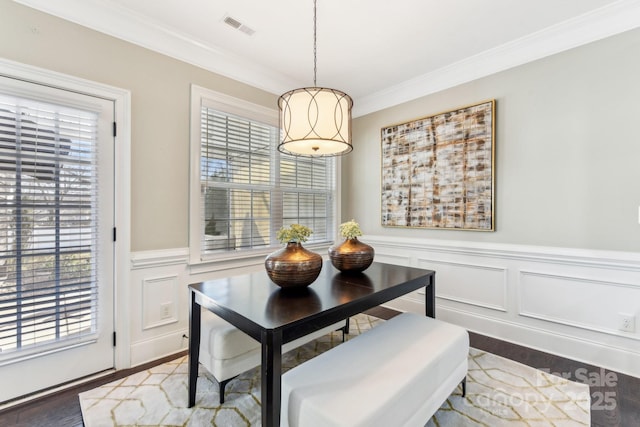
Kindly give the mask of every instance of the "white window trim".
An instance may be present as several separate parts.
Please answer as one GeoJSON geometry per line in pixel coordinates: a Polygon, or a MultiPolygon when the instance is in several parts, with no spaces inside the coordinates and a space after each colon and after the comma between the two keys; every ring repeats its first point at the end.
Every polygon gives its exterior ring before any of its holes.
{"type": "MultiPolygon", "coordinates": [[[[201,273],[235,268],[255,266],[264,263],[264,257],[274,250],[272,248],[248,250],[244,252],[229,252],[212,255],[205,260],[201,259],[200,234],[200,151],[201,137],[200,114],[202,105],[222,111],[251,119],[275,126],[279,126],[279,118],[277,109],[266,107],[222,93],[192,84],[191,88],[190,121],[190,151],[189,212],[189,262],[192,273],[201,273]]],[[[340,159],[336,158],[336,185],[333,216],[334,220],[339,224],[340,202],[340,159]]],[[[324,256],[331,243],[322,244],[307,244],[306,247],[319,253],[324,256]]]]}

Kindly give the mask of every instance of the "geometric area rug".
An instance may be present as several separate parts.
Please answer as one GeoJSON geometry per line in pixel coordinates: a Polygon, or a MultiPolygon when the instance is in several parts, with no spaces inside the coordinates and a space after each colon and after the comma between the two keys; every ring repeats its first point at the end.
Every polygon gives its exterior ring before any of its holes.
{"type": "MultiPolygon", "coordinates": [[[[185,356],[79,394],[84,423],[86,427],[135,426],[260,426],[260,366],[248,371],[227,384],[225,404],[219,406],[218,387],[216,382],[201,366],[198,378],[196,404],[193,408],[187,408],[187,382],[188,364],[185,356]]],[[[462,398],[460,386],[427,423],[427,427],[485,426],[490,427],[511,426],[534,427],[542,426],[569,427],[590,425],[590,396],[588,386],[570,381],[504,358],[471,348],[469,355],[469,366],[466,397],[462,398]]],[[[341,333],[334,332],[302,346],[283,355],[283,372],[341,343],[341,333]]],[[[349,338],[367,331],[384,320],[362,314],[351,318],[349,338]]]]}

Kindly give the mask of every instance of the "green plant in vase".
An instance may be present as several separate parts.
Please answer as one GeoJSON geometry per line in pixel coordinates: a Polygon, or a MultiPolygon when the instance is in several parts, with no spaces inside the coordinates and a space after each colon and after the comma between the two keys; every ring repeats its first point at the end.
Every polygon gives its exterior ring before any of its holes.
{"type": "Polygon", "coordinates": [[[358,237],[363,235],[362,231],[358,223],[353,219],[339,225],[339,233],[345,240],[341,245],[330,247],[328,251],[333,266],[343,272],[348,273],[358,273],[367,269],[373,261],[375,253],[374,249],[370,246],[358,240],[358,237]]]}
{"type": "Polygon", "coordinates": [[[339,231],[342,237],[346,239],[351,239],[356,238],[363,235],[361,230],[359,224],[352,219],[350,221],[342,223],[339,227],[339,231]]]}
{"type": "Polygon", "coordinates": [[[283,226],[277,233],[276,238],[282,243],[301,243],[306,242],[313,232],[309,227],[303,225],[297,224],[293,224],[288,227],[283,226]]]}

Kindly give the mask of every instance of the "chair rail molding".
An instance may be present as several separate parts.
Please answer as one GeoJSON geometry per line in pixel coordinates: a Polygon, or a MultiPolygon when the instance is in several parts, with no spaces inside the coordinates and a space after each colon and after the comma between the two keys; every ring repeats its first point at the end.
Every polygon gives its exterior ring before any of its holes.
{"type": "Polygon", "coordinates": [[[433,251],[440,253],[480,256],[501,259],[512,259],[526,261],[537,261],[556,264],[581,265],[592,267],[601,267],[640,272],[640,253],[632,252],[608,251],[584,249],[492,243],[452,240],[423,239],[411,238],[401,238],[388,236],[368,235],[363,237],[367,242],[381,248],[433,251]]]}
{"type": "Polygon", "coordinates": [[[189,248],[176,248],[174,249],[168,249],[148,251],[133,252],[131,255],[131,270],[152,268],[175,265],[187,265],[189,260],[189,248]]]}

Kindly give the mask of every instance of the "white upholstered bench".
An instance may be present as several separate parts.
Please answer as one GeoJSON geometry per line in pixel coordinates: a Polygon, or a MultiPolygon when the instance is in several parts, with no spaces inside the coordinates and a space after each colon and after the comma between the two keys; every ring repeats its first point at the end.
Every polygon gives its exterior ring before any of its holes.
{"type": "Polygon", "coordinates": [[[323,427],[344,426],[355,427],[424,426],[432,416],[461,382],[464,396],[468,364],[469,340],[467,331],[460,327],[431,318],[412,313],[404,313],[385,322],[369,331],[302,364],[285,373],[282,378],[282,402],[281,425],[293,427],[323,427]]]}
{"type": "MultiPolygon", "coordinates": [[[[208,310],[202,308],[201,327],[201,339],[199,361],[214,377],[219,385],[220,404],[224,403],[224,394],[227,383],[240,374],[261,364],[261,344],[243,332],[208,310]]],[[[284,353],[331,332],[342,328],[343,334],[348,331],[348,319],[314,332],[291,342],[284,344],[282,352],[284,353]]]]}

